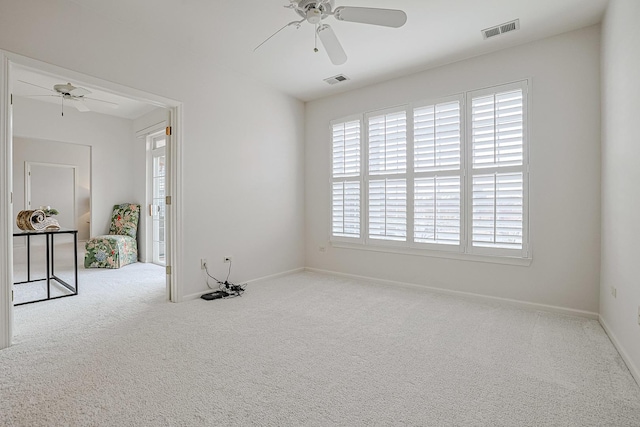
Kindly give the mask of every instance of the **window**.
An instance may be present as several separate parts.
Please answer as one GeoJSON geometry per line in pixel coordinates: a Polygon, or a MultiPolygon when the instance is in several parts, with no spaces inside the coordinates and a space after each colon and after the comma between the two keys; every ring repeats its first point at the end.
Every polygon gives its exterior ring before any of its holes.
{"type": "Polygon", "coordinates": [[[374,239],[394,241],[405,241],[407,234],[407,196],[406,192],[407,172],[407,124],[406,111],[391,110],[386,112],[379,112],[372,115],[367,115],[368,147],[368,235],[369,239],[374,239]]]}
{"type": "Polygon", "coordinates": [[[461,186],[462,178],[461,155],[461,114],[462,98],[457,96],[413,108],[414,194],[414,216],[413,235],[415,243],[434,245],[449,245],[459,248],[461,244],[461,186]]]}
{"type": "Polygon", "coordinates": [[[412,250],[434,250],[493,256],[528,257],[527,212],[527,81],[424,102],[405,105],[332,122],[332,187],[331,240],[375,246],[403,247],[412,250]]]}
{"type": "Polygon", "coordinates": [[[333,153],[332,176],[332,236],[359,239],[360,235],[361,165],[360,167],[361,157],[360,119],[336,124],[332,126],[333,153]]]}
{"type": "Polygon", "coordinates": [[[525,184],[526,178],[525,159],[526,87],[523,83],[471,92],[467,95],[468,115],[470,123],[469,135],[471,180],[470,184],[471,226],[471,252],[493,255],[526,254],[525,217],[525,184]]]}

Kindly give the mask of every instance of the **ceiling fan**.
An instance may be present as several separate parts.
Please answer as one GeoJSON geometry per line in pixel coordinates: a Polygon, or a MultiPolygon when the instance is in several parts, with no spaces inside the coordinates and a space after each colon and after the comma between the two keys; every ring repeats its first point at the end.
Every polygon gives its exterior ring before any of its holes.
{"type": "MultiPolygon", "coordinates": [[[[57,84],[51,89],[21,80],[17,80],[23,83],[54,93],[55,94],[41,95],[32,95],[27,97],[61,97],[62,109],[64,106],[64,100],[72,101],[72,105],[80,112],[86,112],[91,111],[87,103],[97,102],[110,108],[114,109],[118,108],[118,104],[111,102],[87,97],[85,96],[91,94],[91,92],[85,88],[73,86],[71,83],[61,84],[57,84]]],[[[64,110],[62,110],[62,115],[64,115],[64,110]]]]}
{"type": "MultiPolygon", "coordinates": [[[[404,25],[407,19],[406,13],[402,10],[358,7],[341,6],[334,9],[334,0],[290,0],[290,4],[284,7],[292,9],[303,19],[288,23],[273,34],[254,49],[256,50],[281,31],[290,26],[298,28],[305,21],[316,26],[316,37],[320,39],[333,65],[340,65],[346,62],[347,56],[332,28],[327,24],[322,23],[329,15],[340,21],[354,22],[398,28],[404,25]]],[[[317,46],[314,51],[318,51],[317,46]]]]}

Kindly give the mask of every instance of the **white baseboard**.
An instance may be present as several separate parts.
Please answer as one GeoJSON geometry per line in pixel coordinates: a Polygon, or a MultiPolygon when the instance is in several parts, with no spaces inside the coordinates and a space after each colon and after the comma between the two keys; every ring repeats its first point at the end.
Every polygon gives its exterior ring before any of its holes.
{"type": "Polygon", "coordinates": [[[603,318],[599,315],[598,319],[601,325],[605,331],[609,338],[627,366],[629,370],[634,378],[637,384],[640,385],[640,372],[631,359],[616,337],[603,318]]]}
{"type": "Polygon", "coordinates": [[[387,280],[364,276],[350,274],[312,268],[305,268],[306,271],[319,273],[360,280],[364,280],[386,285],[410,287],[424,289],[438,293],[461,297],[471,298],[479,300],[498,302],[530,310],[537,310],[581,317],[598,320],[599,316],[598,313],[568,308],[529,302],[468,292],[458,291],[412,283],[387,280]]]}
{"type": "MultiPolygon", "coordinates": [[[[304,267],[298,268],[274,274],[253,279],[243,282],[247,284],[255,284],[259,282],[270,280],[301,272],[305,271],[304,267]]],[[[211,292],[211,290],[207,290],[183,296],[182,301],[194,300],[199,298],[206,293],[211,292]]]]}

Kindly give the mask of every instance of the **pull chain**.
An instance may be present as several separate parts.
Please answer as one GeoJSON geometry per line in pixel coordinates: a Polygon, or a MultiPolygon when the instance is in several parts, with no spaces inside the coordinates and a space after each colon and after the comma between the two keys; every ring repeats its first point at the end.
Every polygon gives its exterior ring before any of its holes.
{"type": "Polygon", "coordinates": [[[318,32],[319,24],[316,24],[315,28],[314,47],[314,52],[318,52],[317,44],[318,32]]]}

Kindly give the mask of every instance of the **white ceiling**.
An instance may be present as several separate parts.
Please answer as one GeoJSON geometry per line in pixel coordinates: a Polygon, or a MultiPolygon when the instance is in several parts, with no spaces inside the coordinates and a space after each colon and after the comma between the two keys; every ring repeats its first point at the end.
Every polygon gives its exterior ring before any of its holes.
{"type": "Polygon", "coordinates": [[[314,53],[314,27],[306,22],[297,30],[293,27],[286,28],[254,53],[255,47],[284,25],[300,18],[294,11],[283,7],[289,4],[289,0],[138,0],[71,0],[90,10],[142,31],[150,36],[182,41],[183,47],[198,55],[210,55],[237,72],[251,76],[299,99],[306,101],[443,64],[576,29],[600,22],[608,0],[335,0],[335,6],[353,6],[403,9],[408,17],[406,25],[398,29],[338,21],[331,17],[323,20],[332,26],[349,58],[343,66],[333,66],[324,52],[314,53]],[[480,30],[520,18],[521,30],[484,41],[480,30]],[[348,75],[352,81],[330,86],[322,80],[340,73],[348,75]]]}
{"type": "MultiPolygon", "coordinates": [[[[292,26],[284,29],[254,53],[254,48],[284,25],[301,18],[292,10],[284,7],[290,0],[108,0],[70,0],[88,11],[103,16],[160,41],[169,41],[194,55],[214,58],[217,64],[254,78],[304,102],[489,52],[513,46],[595,24],[601,21],[608,0],[335,0],[335,6],[352,6],[403,9],[408,16],[407,23],[399,29],[337,21],[331,16],[322,21],[331,25],[348,56],[347,62],[339,67],[332,64],[318,43],[319,52],[314,53],[314,27],[306,22],[298,29],[292,26]],[[480,30],[515,19],[520,19],[520,29],[485,41],[480,30]],[[338,74],[346,74],[351,80],[331,86],[322,80],[338,74]]],[[[95,98],[110,96],[88,88],[95,98]]],[[[46,86],[64,82],[40,80],[46,86]]]]}

